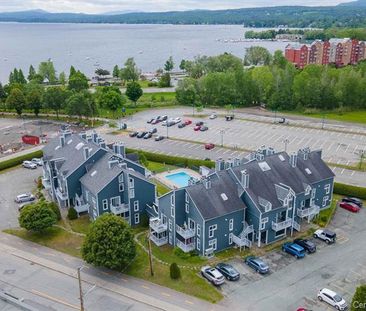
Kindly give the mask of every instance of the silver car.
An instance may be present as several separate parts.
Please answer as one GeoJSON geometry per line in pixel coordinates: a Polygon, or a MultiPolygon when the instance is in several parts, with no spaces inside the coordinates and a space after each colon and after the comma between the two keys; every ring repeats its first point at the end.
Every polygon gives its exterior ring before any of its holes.
{"type": "Polygon", "coordinates": [[[23,193],[25,194],[21,194],[16,197],[15,202],[18,203],[22,203],[35,201],[35,199],[36,199],[34,195],[30,193],[23,193]]]}
{"type": "Polygon", "coordinates": [[[222,285],[225,281],[225,277],[215,268],[213,268],[209,266],[205,266],[201,268],[201,275],[204,277],[214,285],[217,286],[222,285]]]}
{"type": "Polygon", "coordinates": [[[30,161],[33,163],[37,165],[38,166],[42,166],[43,165],[42,160],[43,159],[38,158],[34,158],[30,161]]]}
{"type": "Polygon", "coordinates": [[[29,169],[35,169],[37,168],[37,164],[36,164],[31,161],[24,161],[22,164],[23,167],[29,169]]]}

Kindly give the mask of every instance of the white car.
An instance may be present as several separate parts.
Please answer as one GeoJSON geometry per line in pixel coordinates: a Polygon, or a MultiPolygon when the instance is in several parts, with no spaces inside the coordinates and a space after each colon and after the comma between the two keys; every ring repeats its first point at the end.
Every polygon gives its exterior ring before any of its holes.
{"type": "Polygon", "coordinates": [[[217,118],[217,115],[214,113],[215,114],[211,114],[209,118],[210,119],[212,120],[217,118]]]}
{"type": "Polygon", "coordinates": [[[42,160],[43,159],[38,158],[34,158],[30,161],[32,162],[38,166],[42,166],[43,165],[42,160]]]}
{"type": "Polygon", "coordinates": [[[215,268],[213,268],[209,266],[205,266],[201,268],[201,275],[204,277],[214,285],[217,286],[222,285],[225,281],[225,279],[223,275],[215,268]]]}
{"type": "Polygon", "coordinates": [[[176,124],[180,123],[182,120],[180,117],[178,117],[172,120],[176,123],[174,124],[176,124]]]}
{"type": "Polygon", "coordinates": [[[29,193],[23,193],[25,194],[21,194],[16,197],[15,201],[16,203],[20,203],[31,202],[35,200],[35,196],[33,194],[29,193]]]}
{"type": "Polygon", "coordinates": [[[342,311],[347,309],[348,307],[346,301],[339,295],[330,289],[324,288],[319,291],[318,296],[319,301],[323,301],[334,307],[338,310],[340,310],[342,311]]]}
{"type": "Polygon", "coordinates": [[[35,169],[37,168],[37,164],[36,164],[31,161],[23,161],[22,165],[24,168],[31,169],[35,169]]]}
{"type": "Polygon", "coordinates": [[[314,237],[320,239],[324,241],[328,244],[335,243],[336,239],[336,233],[333,232],[327,229],[319,229],[315,231],[313,235],[314,237]]]}

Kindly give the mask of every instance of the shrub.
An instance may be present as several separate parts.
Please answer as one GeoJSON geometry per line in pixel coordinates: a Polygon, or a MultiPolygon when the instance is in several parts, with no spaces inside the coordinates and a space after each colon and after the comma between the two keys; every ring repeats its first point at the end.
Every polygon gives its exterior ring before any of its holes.
{"type": "Polygon", "coordinates": [[[172,263],[170,266],[170,275],[171,279],[179,279],[181,277],[181,273],[180,269],[176,263],[172,263]]]}
{"type": "Polygon", "coordinates": [[[48,205],[52,210],[55,214],[57,218],[58,221],[61,220],[61,214],[60,210],[58,206],[55,202],[49,202],[48,205]]]}
{"type": "Polygon", "coordinates": [[[43,189],[42,178],[43,177],[39,177],[37,181],[37,188],[38,190],[42,190],[43,189]]]}
{"type": "Polygon", "coordinates": [[[141,213],[140,222],[139,226],[144,228],[148,228],[149,226],[149,218],[146,213],[142,214],[141,213]]]}
{"type": "Polygon", "coordinates": [[[175,247],[173,251],[174,255],[175,255],[180,258],[183,259],[187,259],[191,257],[192,256],[188,253],[185,253],[184,251],[177,247],[175,247]]]}
{"type": "Polygon", "coordinates": [[[366,200],[366,188],[349,185],[344,184],[335,182],[337,183],[334,183],[334,193],[341,195],[350,196],[361,198],[361,199],[366,200]]]}
{"type": "Polygon", "coordinates": [[[76,208],[70,207],[68,210],[67,218],[70,220],[74,220],[78,218],[78,214],[76,210],[74,209],[76,208]]]}
{"type": "Polygon", "coordinates": [[[28,154],[24,155],[14,158],[4,161],[0,162],[0,171],[10,168],[11,168],[20,164],[22,164],[22,162],[26,160],[30,160],[33,158],[39,158],[43,156],[43,152],[40,150],[38,151],[32,152],[28,154]]]}
{"type": "Polygon", "coordinates": [[[19,217],[19,223],[21,227],[29,231],[33,231],[40,232],[54,225],[57,220],[57,216],[49,206],[47,202],[42,200],[38,202],[24,207],[21,211],[19,217]]]}
{"type": "Polygon", "coordinates": [[[366,285],[362,285],[358,287],[357,286],[356,291],[353,297],[351,307],[351,311],[361,310],[365,310],[366,300],[366,285]]]}

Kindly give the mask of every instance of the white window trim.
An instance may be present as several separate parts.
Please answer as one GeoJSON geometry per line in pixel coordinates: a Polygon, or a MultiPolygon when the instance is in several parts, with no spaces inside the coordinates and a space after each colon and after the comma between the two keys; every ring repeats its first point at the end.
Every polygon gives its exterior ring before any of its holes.
{"type": "Polygon", "coordinates": [[[174,193],[173,193],[170,198],[171,202],[171,205],[174,206],[175,204],[175,197],[174,193]]]}
{"type": "Polygon", "coordinates": [[[175,208],[172,204],[171,209],[171,217],[175,218],[175,208]]]}
{"type": "Polygon", "coordinates": [[[117,205],[118,207],[121,203],[121,197],[120,196],[116,196],[111,198],[110,199],[110,205],[114,205],[112,203],[114,199],[117,199],[118,204],[117,205]]]}
{"type": "Polygon", "coordinates": [[[229,235],[229,245],[232,245],[233,243],[233,235],[231,232],[229,235]]]}
{"type": "Polygon", "coordinates": [[[135,191],[132,187],[132,189],[130,189],[130,194],[129,192],[130,199],[136,198],[135,197],[135,191]]]}
{"type": "Polygon", "coordinates": [[[208,244],[213,250],[217,250],[217,239],[213,239],[209,241],[208,244]]]}
{"type": "Polygon", "coordinates": [[[118,176],[118,179],[119,183],[123,183],[124,181],[124,177],[123,172],[122,174],[118,176]]]}
{"type": "Polygon", "coordinates": [[[134,179],[130,177],[129,180],[129,186],[130,188],[134,188],[134,179]]]}
{"type": "Polygon", "coordinates": [[[124,183],[119,183],[119,192],[123,192],[124,190],[124,183]]]}
{"type": "Polygon", "coordinates": [[[314,199],[316,194],[316,190],[317,189],[313,188],[311,194],[311,198],[314,199]]]}
{"type": "Polygon", "coordinates": [[[185,211],[188,215],[189,211],[189,203],[186,202],[185,205],[185,211]]]}
{"type": "Polygon", "coordinates": [[[329,200],[329,196],[324,196],[326,197],[323,197],[322,207],[326,207],[329,200]]]}
{"type": "Polygon", "coordinates": [[[140,222],[140,215],[141,214],[138,213],[134,214],[134,216],[135,224],[139,224],[140,222]]]}
{"type": "Polygon", "coordinates": [[[325,188],[325,194],[329,194],[330,192],[331,185],[330,184],[326,184],[328,185],[325,185],[324,190],[325,188]]]}
{"type": "Polygon", "coordinates": [[[168,224],[169,231],[172,231],[172,221],[173,220],[169,219],[168,224]]]}
{"type": "Polygon", "coordinates": [[[103,201],[102,199],[102,205],[103,211],[107,211],[108,209],[108,199],[104,199],[103,201]]]}
{"type": "Polygon", "coordinates": [[[200,240],[198,237],[196,240],[196,247],[199,252],[201,248],[201,246],[200,240]]]}
{"type": "Polygon", "coordinates": [[[217,224],[209,226],[209,238],[213,238],[215,234],[215,232],[217,229],[217,224]]]}
{"type": "Polygon", "coordinates": [[[201,227],[198,223],[197,225],[197,236],[200,237],[201,235],[201,227]]]}
{"type": "Polygon", "coordinates": [[[232,217],[229,221],[229,231],[233,231],[234,225],[234,220],[232,217]]]}
{"type": "Polygon", "coordinates": [[[134,211],[137,212],[139,211],[139,201],[137,200],[135,201],[134,202],[134,211]]]}

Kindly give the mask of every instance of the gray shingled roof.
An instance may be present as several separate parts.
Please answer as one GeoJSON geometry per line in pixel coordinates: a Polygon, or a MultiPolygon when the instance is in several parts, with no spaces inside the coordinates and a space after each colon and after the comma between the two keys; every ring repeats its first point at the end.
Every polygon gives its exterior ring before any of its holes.
{"type": "Polygon", "coordinates": [[[60,147],[60,137],[51,140],[43,149],[44,156],[43,156],[45,160],[58,159],[64,159],[61,166],[57,168],[64,173],[66,177],[70,174],[82,164],[85,162],[83,148],[88,147],[90,152],[90,156],[94,155],[100,149],[100,146],[92,142],[88,142],[84,140],[77,134],[73,134],[66,138],[64,147],[60,147]],[[78,150],[76,147],[77,145],[81,146],[78,150]],[[78,145],[82,143],[84,145],[78,145]]]}
{"type": "Polygon", "coordinates": [[[210,176],[211,184],[211,188],[207,190],[202,182],[185,188],[196,205],[204,219],[210,219],[234,212],[239,210],[243,210],[247,207],[238,195],[238,186],[237,184],[230,175],[228,171],[220,171],[210,176]],[[226,202],[221,196],[221,194],[225,194],[227,198],[226,202]]]}
{"type": "Polygon", "coordinates": [[[257,206],[263,210],[263,208],[259,203],[259,196],[272,203],[272,208],[277,208],[282,206],[282,204],[278,199],[278,195],[275,184],[280,185],[281,183],[292,188],[297,193],[301,193],[305,191],[305,186],[322,180],[334,177],[334,174],[321,158],[320,152],[313,151],[309,154],[309,158],[305,160],[300,156],[298,157],[297,166],[294,168],[290,165],[289,156],[284,152],[268,156],[265,159],[271,170],[263,171],[260,167],[258,163],[264,161],[254,161],[232,168],[233,171],[240,180],[242,170],[246,169],[249,175],[249,186],[247,192],[257,205],[257,206]],[[308,175],[305,169],[308,168],[312,173],[308,175]],[[279,155],[283,155],[284,161],[281,161],[279,155]]]}

